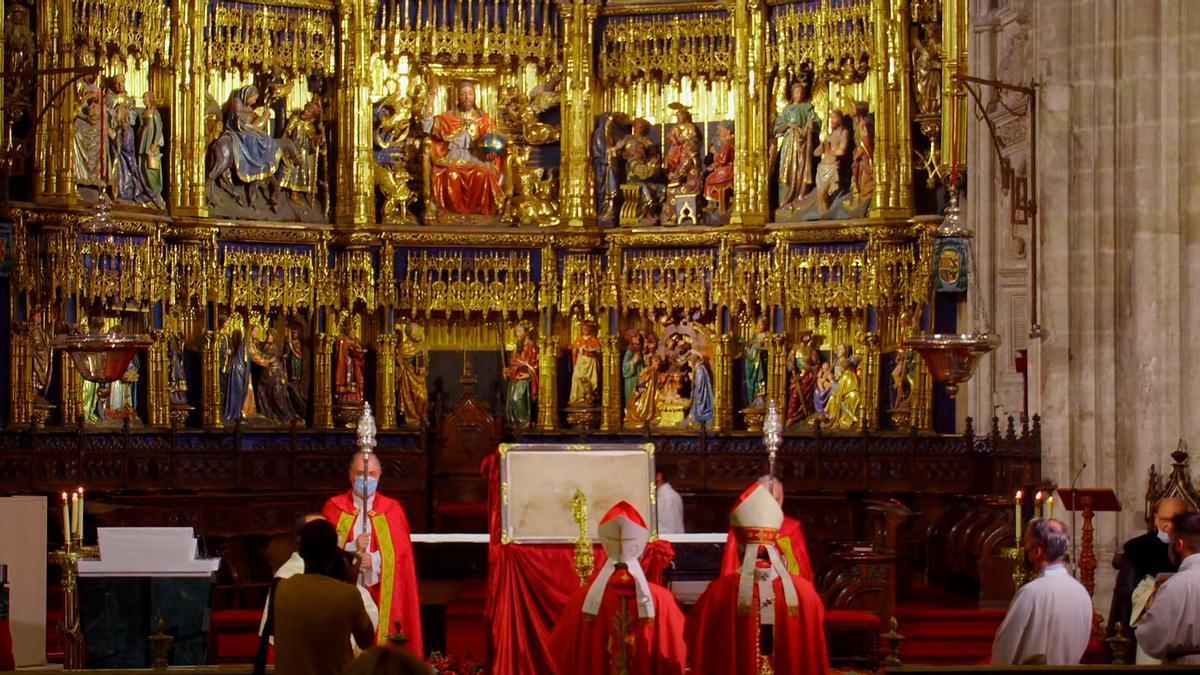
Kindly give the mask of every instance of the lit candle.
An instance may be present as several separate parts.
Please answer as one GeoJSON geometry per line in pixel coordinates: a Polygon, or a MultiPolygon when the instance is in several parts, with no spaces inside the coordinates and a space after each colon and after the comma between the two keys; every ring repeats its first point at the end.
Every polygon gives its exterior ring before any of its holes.
{"type": "Polygon", "coordinates": [[[1018,548],[1020,548],[1022,544],[1022,501],[1023,493],[1021,490],[1017,490],[1015,497],[1015,536],[1018,548]]]}
{"type": "Polygon", "coordinates": [[[1053,518],[1054,510],[1054,504],[1055,500],[1052,494],[1047,498],[1046,503],[1046,508],[1047,518],[1053,518]]]}
{"type": "Polygon", "coordinates": [[[78,513],[77,517],[78,521],[78,526],[77,531],[78,535],[82,540],[84,525],[84,515],[85,511],[84,504],[84,490],[81,486],[77,488],[78,498],[78,513]]]}
{"type": "Polygon", "coordinates": [[[77,524],[79,516],[78,503],[79,496],[78,492],[71,492],[71,523],[70,538],[75,538],[77,531],[77,524]]]}
{"type": "Polygon", "coordinates": [[[1035,495],[1035,512],[1039,518],[1044,516],[1044,496],[1042,491],[1038,491],[1035,495]]]}
{"type": "Polygon", "coordinates": [[[62,520],[64,537],[68,542],[71,537],[71,530],[69,508],[67,493],[63,491],[62,496],[62,520]]]}

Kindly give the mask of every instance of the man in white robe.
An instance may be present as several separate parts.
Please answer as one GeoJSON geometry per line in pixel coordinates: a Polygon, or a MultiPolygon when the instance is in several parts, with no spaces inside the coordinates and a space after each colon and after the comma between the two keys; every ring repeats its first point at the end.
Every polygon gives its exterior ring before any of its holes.
{"type": "Polygon", "coordinates": [[[1063,562],[1069,549],[1070,538],[1065,524],[1055,519],[1035,519],[1029,524],[1023,539],[1024,555],[1035,578],[1017,591],[994,640],[991,661],[992,665],[1076,665],[1080,663],[1090,639],[1093,617],[1092,601],[1086,590],[1064,567],[1063,562]]]}
{"type": "MultiPolygon", "coordinates": [[[[294,551],[275,573],[274,577],[282,580],[305,572],[305,564],[298,551],[294,551]]],[[[379,621],[379,612],[376,604],[367,589],[361,585],[356,585],[362,598],[367,615],[371,621],[373,628],[377,630],[379,621]]],[[[301,517],[296,524],[297,534],[304,525],[315,520],[325,520],[320,513],[309,513],[301,517]]],[[[267,614],[266,606],[260,623],[259,636],[265,630],[267,614]]],[[[351,642],[356,654],[359,650],[352,637],[351,642]]],[[[271,644],[275,644],[273,635],[269,640],[271,644]]],[[[267,606],[271,602],[268,597],[267,606]]]]}
{"type": "Polygon", "coordinates": [[[684,513],[681,495],[669,484],[666,470],[656,467],[655,483],[656,481],[657,528],[660,535],[684,533],[684,513]]]}
{"type": "Polygon", "coordinates": [[[1179,572],[1170,576],[1160,575],[1159,586],[1148,604],[1148,608],[1137,622],[1136,633],[1139,647],[1152,657],[1169,664],[1189,664],[1200,665],[1200,513],[1178,514],[1173,520],[1173,529],[1170,535],[1169,553],[1173,560],[1180,561],[1179,572]]]}

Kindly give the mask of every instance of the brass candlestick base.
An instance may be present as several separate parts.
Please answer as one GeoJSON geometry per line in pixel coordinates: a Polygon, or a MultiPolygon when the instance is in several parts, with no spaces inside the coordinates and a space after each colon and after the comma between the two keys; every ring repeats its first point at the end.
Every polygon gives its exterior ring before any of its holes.
{"type": "Polygon", "coordinates": [[[158,629],[156,634],[149,636],[153,658],[153,669],[158,670],[165,670],[169,667],[168,655],[173,641],[173,637],[166,633],[166,619],[160,618],[158,622],[158,629]]]}
{"type": "Polygon", "coordinates": [[[1023,562],[1023,549],[1018,547],[1002,548],[1002,553],[1003,557],[1014,561],[1014,566],[1012,576],[1014,584],[1014,590],[1019,589],[1030,580],[1030,576],[1023,562]]]}
{"type": "Polygon", "coordinates": [[[78,569],[78,562],[83,559],[96,558],[99,554],[99,546],[84,546],[80,537],[72,537],[63,548],[49,554],[50,562],[61,568],[64,610],[63,619],[59,627],[60,636],[64,651],[64,669],[70,670],[83,668],[85,653],[80,619],[77,589],[78,569]]]}
{"type": "Polygon", "coordinates": [[[768,409],[764,406],[752,406],[743,409],[741,413],[749,431],[754,432],[761,432],[763,427],[763,423],[768,409]]]}

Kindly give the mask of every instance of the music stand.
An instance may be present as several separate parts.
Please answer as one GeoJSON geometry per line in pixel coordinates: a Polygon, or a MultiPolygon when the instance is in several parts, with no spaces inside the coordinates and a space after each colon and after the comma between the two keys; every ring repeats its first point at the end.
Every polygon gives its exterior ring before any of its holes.
{"type": "Polygon", "coordinates": [[[1080,511],[1084,520],[1080,536],[1080,556],[1077,562],[1080,573],[1080,580],[1091,596],[1094,594],[1095,580],[1095,572],[1097,565],[1094,549],[1094,532],[1093,519],[1096,512],[1118,512],[1122,510],[1122,506],[1114,491],[1108,488],[1058,489],[1063,507],[1072,512],[1080,511]]]}

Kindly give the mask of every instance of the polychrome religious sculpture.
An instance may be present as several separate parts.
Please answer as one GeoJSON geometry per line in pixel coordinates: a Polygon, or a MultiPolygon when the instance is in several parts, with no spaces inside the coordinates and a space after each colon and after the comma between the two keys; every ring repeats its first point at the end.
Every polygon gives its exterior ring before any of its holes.
{"type": "Polygon", "coordinates": [[[555,177],[544,168],[530,165],[530,146],[522,144],[510,147],[508,169],[514,185],[513,195],[506,200],[502,220],[506,223],[522,226],[552,226],[558,224],[558,201],[555,197],[556,185],[555,177]]]}
{"type": "Polygon", "coordinates": [[[743,386],[744,395],[747,407],[765,407],[765,398],[767,346],[770,336],[766,317],[760,317],[756,325],[756,331],[752,337],[744,343],[743,386]]]}
{"type": "Polygon", "coordinates": [[[424,332],[422,326],[414,322],[408,322],[402,327],[400,343],[396,353],[397,371],[396,393],[397,397],[397,409],[402,414],[405,426],[415,428],[427,423],[428,411],[428,352],[424,340],[424,332]]]}
{"type": "Polygon", "coordinates": [[[568,405],[590,406],[596,403],[599,397],[599,367],[601,344],[596,334],[597,324],[593,321],[583,321],[580,326],[581,333],[571,346],[573,365],[568,405]]]}
{"type": "Polygon", "coordinates": [[[622,357],[621,368],[623,384],[623,401],[626,405],[631,399],[638,382],[639,376],[644,368],[643,341],[641,333],[635,330],[630,330],[625,333],[626,347],[622,357]]]}
{"type": "Polygon", "coordinates": [[[659,420],[659,376],[661,372],[663,360],[659,354],[652,353],[647,356],[646,366],[639,375],[632,395],[626,405],[625,412],[625,426],[629,428],[640,428],[657,425],[659,420]]]}
{"type": "MultiPolygon", "coordinates": [[[[273,178],[283,153],[280,140],[272,137],[270,128],[273,112],[268,105],[261,101],[258,87],[246,84],[231,94],[224,120],[224,129],[209,149],[211,167],[207,179],[209,198],[213,199],[216,187],[222,189],[239,204],[254,208],[259,183],[273,178]],[[246,185],[245,196],[235,190],[231,176],[235,174],[246,185]]],[[[271,200],[276,197],[272,188],[271,200]]]]}
{"type": "Polygon", "coordinates": [[[53,343],[46,313],[42,311],[36,315],[30,329],[30,355],[32,359],[31,381],[36,396],[44,400],[51,381],[53,354],[53,343]]]}
{"type": "Polygon", "coordinates": [[[280,183],[281,187],[290,191],[293,202],[298,201],[302,196],[307,207],[314,206],[320,181],[321,160],[325,153],[325,138],[321,121],[322,107],[318,100],[314,99],[308,102],[301,111],[292,114],[285,127],[284,136],[291,140],[295,151],[285,156],[280,183]]]}
{"type": "Polygon", "coordinates": [[[656,209],[665,196],[665,187],[663,183],[661,153],[657,145],[649,136],[650,123],[644,119],[640,118],[633,121],[631,134],[624,137],[609,151],[611,155],[620,159],[622,183],[639,186],[639,200],[637,215],[639,220],[652,218],[656,209]]]}
{"type": "Polygon", "coordinates": [[[524,429],[529,427],[533,421],[534,405],[538,391],[538,363],[539,353],[531,324],[527,321],[521,321],[514,328],[514,349],[510,356],[505,375],[508,385],[507,405],[505,412],[506,421],[513,429],[524,429]]]}
{"type": "Polygon", "coordinates": [[[851,161],[850,193],[842,200],[835,217],[848,218],[858,218],[866,215],[872,199],[875,181],[873,161],[874,145],[874,120],[867,103],[859,100],[855,105],[852,116],[854,148],[851,161]]]}
{"type": "Polygon", "coordinates": [[[667,148],[666,163],[667,178],[666,201],[663,216],[664,223],[676,223],[679,218],[679,197],[699,195],[702,189],[702,165],[700,156],[701,136],[698,128],[692,120],[690,110],[682,104],[674,103],[669,106],[674,112],[677,121],[668,131],[666,139],[667,148]]]}
{"type": "Polygon", "coordinates": [[[168,333],[168,354],[169,362],[168,379],[169,397],[171,405],[187,405],[188,384],[185,363],[185,347],[183,334],[176,330],[168,333]]]}
{"type": "Polygon", "coordinates": [[[138,134],[138,149],[140,160],[140,165],[145,182],[153,195],[158,197],[157,201],[161,201],[163,190],[162,151],[166,144],[163,128],[163,122],[153,92],[149,90],[144,95],[144,107],[141,113],[138,134]]]}
{"type": "Polygon", "coordinates": [[[282,358],[293,410],[302,418],[306,417],[308,408],[308,400],[304,351],[301,324],[293,323],[288,326],[287,336],[283,351],[282,358]]]}
{"type": "Polygon", "coordinates": [[[164,207],[165,203],[160,193],[153,191],[147,183],[141,164],[135,128],[138,116],[133,107],[133,100],[126,94],[123,76],[110,77],[105,96],[105,106],[109,181],[114,199],[126,203],[164,207]]]}
{"type": "Polygon", "coordinates": [[[713,424],[715,412],[713,380],[709,369],[702,355],[695,350],[688,352],[687,359],[691,374],[691,406],[689,411],[688,420],[689,425],[709,427],[713,424]]]}
{"type": "Polygon", "coordinates": [[[802,339],[802,344],[794,350],[787,366],[792,379],[789,384],[786,424],[790,424],[805,419],[814,412],[813,405],[813,396],[816,388],[817,378],[821,365],[821,359],[815,345],[811,343],[811,333],[807,342],[802,339]]]}
{"type": "Polygon", "coordinates": [[[850,130],[844,125],[845,116],[840,110],[834,109],[830,116],[831,130],[816,152],[821,158],[818,165],[815,191],[818,211],[823,214],[830,209],[833,199],[846,188],[851,142],[850,130]]]}
{"type": "Polygon", "coordinates": [[[910,406],[915,370],[915,361],[913,352],[909,350],[902,350],[896,353],[895,364],[891,372],[891,391],[890,410],[907,410],[910,406]]]}
{"type": "Polygon", "coordinates": [[[228,424],[233,424],[242,419],[255,418],[256,411],[248,352],[248,341],[241,316],[233,313],[226,321],[221,332],[223,391],[222,420],[228,424]]]}
{"type": "Polygon", "coordinates": [[[713,160],[709,169],[709,173],[704,182],[704,196],[707,202],[705,211],[717,211],[723,205],[728,209],[728,195],[732,190],[734,171],[734,138],[732,128],[729,124],[723,123],[718,126],[718,140],[713,149],[713,160]]]}
{"type": "Polygon", "coordinates": [[[388,80],[389,94],[375,106],[374,143],[374,170],[375,182],[383,196],[383,218],[385,222],[409,223],[412,219],[408,210],[418,194],[410,185],[410,180],[415,174],[411,166],[414,150],[418,145],[414,132],[414,120],[420,120],[420,107],[424,105],[427,90],[421,79],[415,79],[410,83],[408,95],[401,95],[398,82],[388,80]]]}
{"type": "Polygon", "coordinates": [[[498,215],[504,199],[501,183],[501,160],[497,153],[481,154],[477,149],[486,136],[495,132],[496,128],[489,116],[477,107],[475,101],[476,92],[474,83],[464,82],[457,87],[457,104],[453,109],[430,118],[426,122],[432,142],[430,154],[432,169],[429,187],[433,204],[437,210],[452,214],[498,215]]]}
{"type": "Polygon", "coordinates": [[[916,106],[918,114],[936,114],[941,111],[943,91],[942,78],[941,45],[936,33],[930,30],[924,39],[916,39],[912,52],[912,64],[916,106]]]}
{"type": "Polygon", "coordinates": [[[595,182],[596,212],[601,222],[612,222],[616,217],[615,207],[620,190],[620,176],[621,164],[614,149],[626,135],[629,124],[628,117],[623,113],[605,113],[600,116],[591,138],[591,152],[593,172],[595,182]]]}
{"type": "Polygon", "coordinates": [[[364,363],[366,351],[357,337],[361,319],[356,316],[346,317],[342,324],[342,333],[337,342],[336,353],[335,386],[334,390],[336,402],[342,405],[356,406],[364,403],[364,363]]]}
{"type": "Polygon", "coordinates": [[[101,181],[101,137],[100,124],[102,92],[97,80],[84,78],[76,94],[78,105],[76,114],[73,121],[74,159],[74,176],[77,185],[99,189],[101,181]]]}
{"type": "Polygon", "coordinates": [[[778,155],[778,176],[777,195],[780,208],[789,207],[812,189],[815,166],[814,153],[818,145],[818,135],[821,122],[809,97],[809,90],[806,82],[797,82],[791,86],[791,100],[776,117],[774,129],[778,155]]]}
{"type": "Polygon", "coordinates": [[[274,330],[264,329],[259,325],[252,334],[248,347],[255,387],[256,407],[259,414],[277,424],[287,424],[300,417],[293,408],[282,351],[278,343],[274,330]]]}
{"type": "Polygon", "coordinates": [[[858,427],[862,418],[864,406],[858,373],[858,367],[859,363],[857,357],[849,357],[843,367],[832,395],[826,408],[827,428],[843,430],[850,430],[858,427]]]}

